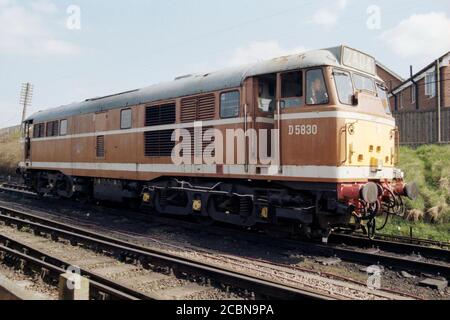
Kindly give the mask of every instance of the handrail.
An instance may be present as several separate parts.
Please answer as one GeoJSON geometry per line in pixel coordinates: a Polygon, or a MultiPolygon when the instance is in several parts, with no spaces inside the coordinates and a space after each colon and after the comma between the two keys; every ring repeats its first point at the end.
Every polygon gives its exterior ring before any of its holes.
{"type": "Polygon", "coordinates": [[[400,132],[397,126],[394,130],[395,134],[395,158],[394,165],[396,166],[399,164],[400,160],[400,132]]]}
{"type": "MultiPolygon", "coordinates": [[[[340,129],[341,133],[343,133],[345,137],[345,160],[341,162],[341,165],[347,163],[348,159],[348,124],[344,124],[346,125],[340,129]]],[[[342,142],[342,137],[341,140],[342,142]]]]}

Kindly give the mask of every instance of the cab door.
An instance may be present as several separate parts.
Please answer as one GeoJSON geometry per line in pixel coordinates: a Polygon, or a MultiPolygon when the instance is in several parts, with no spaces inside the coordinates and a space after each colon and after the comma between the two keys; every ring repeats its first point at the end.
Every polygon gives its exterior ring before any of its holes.
{"type": "Polygon", "coordinates": [[[24,156],[25,162],[29,162],[31,158],[31,145],[30,128],[31,124],[27,122],[23,125],[24,135],[24,156]]]}
{"type": "Polygon", "coordinates": [[[279,173],[283,173],[283,165],[286,164],[286,160],[290,157],[291,148],[286,146],[293,146],[296,144],[289,144],[288,138],[291,130],[289,120],[288,121],[289,115],[293,115],[300,112],[305,105],[303,79],[304,75],[302,70],[294,70],[277,74],[277,91],[276,95],[277,99],[276,110],[275,123],[274,127],[276,128],[278,133],[277,150],[279,165],[279,173]]]}
{"type": "MultiPolygon", "coordinates": [[[[268,74],[252,78],[252,103],[251,126],[255,130],[257,143],[256,165],[253,174],[260,175],[274,175],[278,174],[278,164],[275,155],[277,138],[274,129],[276,129],[275,120],[275,115],[277,108],[277,102],[276,98],[277,88],[277,74],[268,74]]],[[[251,157],[256,155],[248,155],[251,157]]],[[[255,161],[253,157],[253,162],[255,161]]]]}

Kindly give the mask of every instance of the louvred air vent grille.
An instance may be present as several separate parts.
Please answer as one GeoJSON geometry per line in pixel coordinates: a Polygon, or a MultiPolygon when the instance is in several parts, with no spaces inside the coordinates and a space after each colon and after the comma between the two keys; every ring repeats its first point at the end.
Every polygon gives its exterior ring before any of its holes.
{"type": "Polygon", "coordinates": [[[105,137],[103,136],[97,136],[96,139],[96,154],[97,158],[104,158],[105,156],[105,137]]]}
{"type": "Polygon", "coordinates": [[[162,130],[164,131],[145,132],[145,156],[154,157],[170,157],[176,142],[172,141],[172,134],[174,130],[162,130]]]}
{"type": "MultiPolygon", "coordinates": [[[[174,130],[170,129],[171,130],[166,130],[147,132],[144,133],[145,145],[145,156],[154,157],[170,157],[175,144],[172,140],[172,134],[174,130]]],[[[145,126],[151,126],[170,125],[176,123],[176,107],[173,103],[172,105],[152,106],[146,107],[146,113],[145,126]]]]}
{"type": "Polygon", "coordinates": [[[151,106],[146,108],[146,117],[145,126],[157,126],[161,125],[174,124],[176,121],[176,110],[175,105],[165,105],[161,106],[151,106]]]}
{"type": "Polygon", "coordinates": [[[212,93],[208,95],[206,95],[194,98],[186,98],[181,101],[181,122],[186,123],[198,121],[204,121],[213,120],[215,116],[215,97],[212,93]]]}
{"type": "Polygon", "coordinates": [[[197,106],[197,99],[195,98],[186,98],[181,101],[181,122],[184,123],[188,123],[193,122],[196,120],[197,106]]]}

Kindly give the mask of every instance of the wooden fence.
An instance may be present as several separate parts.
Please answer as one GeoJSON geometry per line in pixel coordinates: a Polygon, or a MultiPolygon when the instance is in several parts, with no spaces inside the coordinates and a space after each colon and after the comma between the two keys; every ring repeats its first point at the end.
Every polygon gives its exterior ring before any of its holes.
{"type": "MultiPolygon", "coordinates": [[[[400,131],[400,143],[403,145],[417,145],[438,143],[438,111],[414,111],[412,112],[403,112],[394,114],[400,131]]],[[[450,109],[443,109],[441,112],[441,143],[450,143],[450,109]]]]}

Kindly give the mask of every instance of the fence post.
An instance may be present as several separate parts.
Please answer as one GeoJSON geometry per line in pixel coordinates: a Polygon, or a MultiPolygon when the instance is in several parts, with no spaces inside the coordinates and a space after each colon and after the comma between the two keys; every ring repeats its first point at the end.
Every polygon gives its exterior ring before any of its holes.
{"type": "Polygon", "coordinates": [[[77,274],[71,273],[65,273],[60,275],[59,282],[59,300],[89,300],[90,294],[89,286],[89,281],[88,279],[77,274]]]}
{"type": "Polygon", "coordinates": [[[442,132],[441,113],[441,98],[440,71],[440,62],[438,58],[436,61],[436,79],[437,87],[436,85],[437,91],[437,99],[438,119],[438,143],[440,144],[442,141],[442,132]]]}

